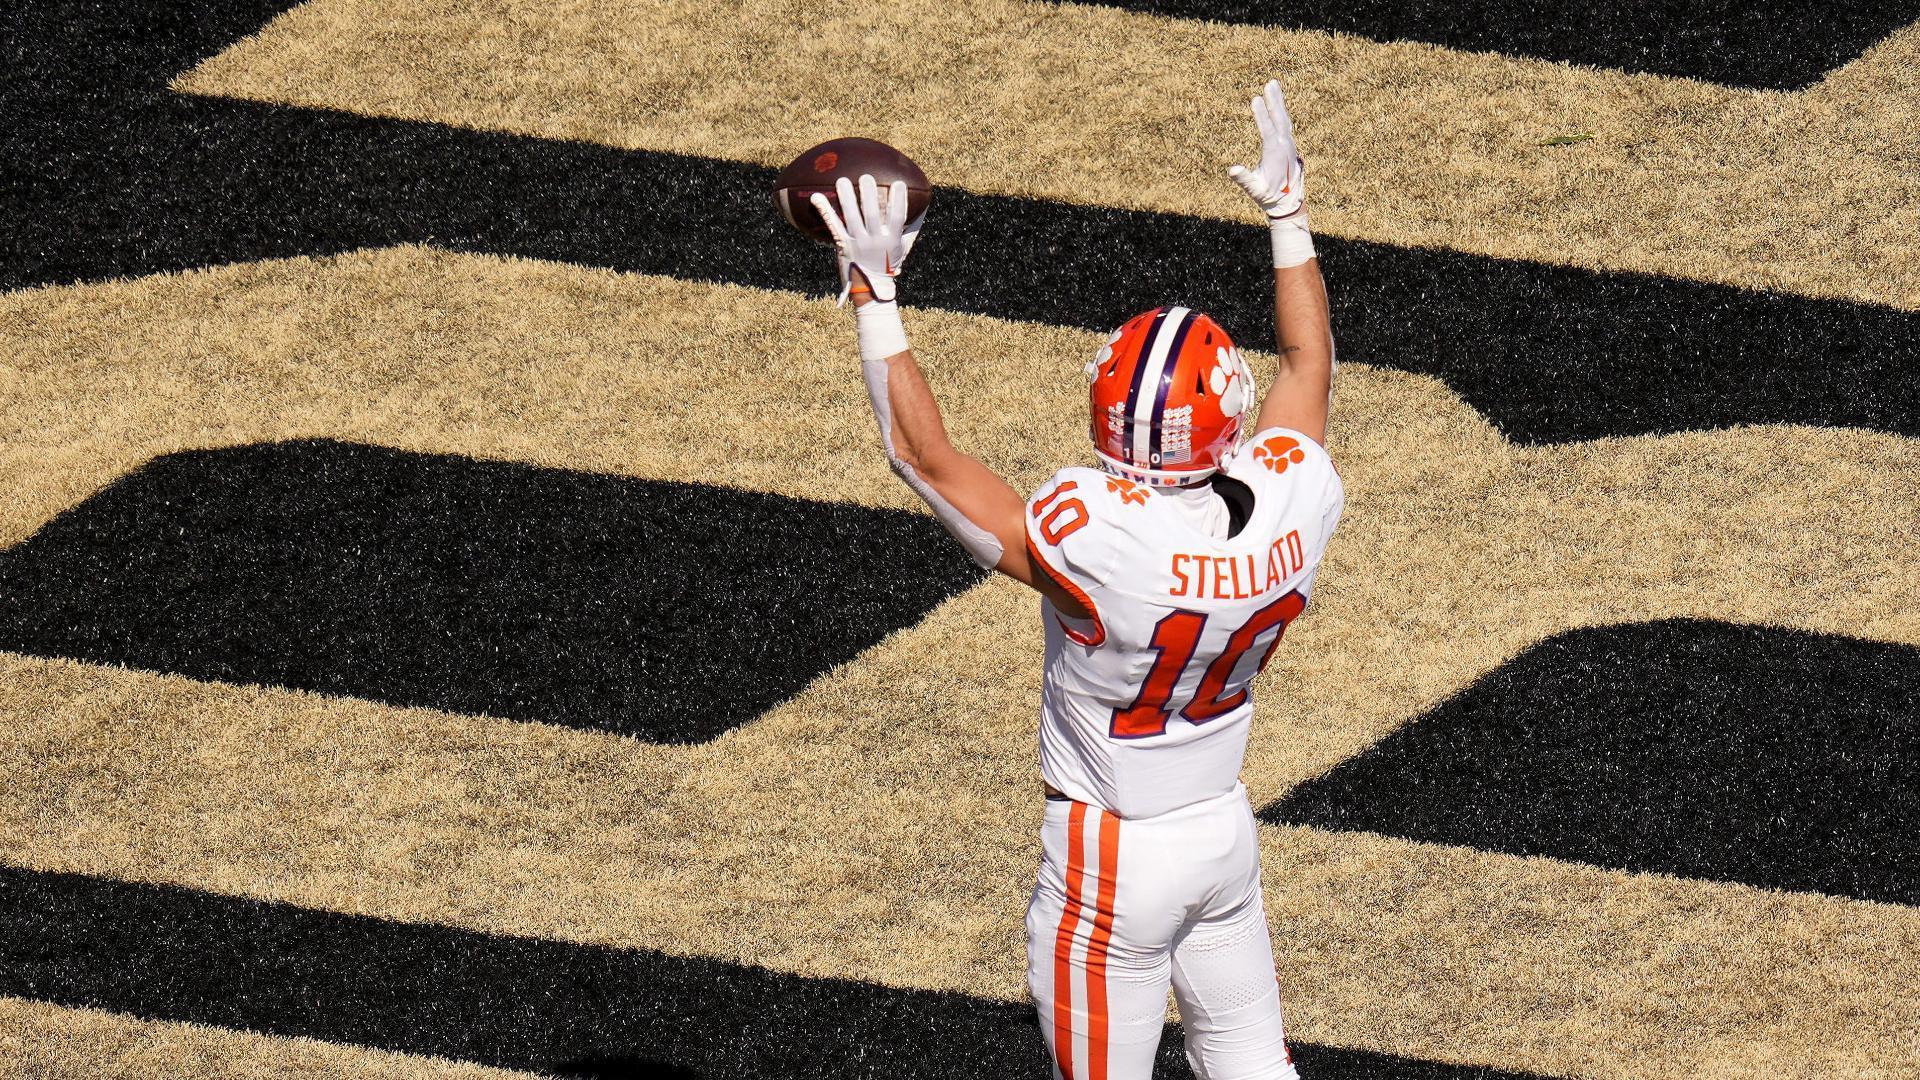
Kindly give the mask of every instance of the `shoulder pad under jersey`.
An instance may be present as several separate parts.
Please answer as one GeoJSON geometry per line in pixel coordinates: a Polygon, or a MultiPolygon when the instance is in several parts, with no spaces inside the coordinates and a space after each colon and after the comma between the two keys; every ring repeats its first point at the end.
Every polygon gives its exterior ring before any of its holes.
{"type": "Polygon", "coordinates": [[[1025,523],[1028,548],[1039,568],[1096,613],[1089,630],[1066,626],[1069,636],[1084,645],[1097,645],[1106,635],[1088,591],[1107,584],[1119,559],[1119,517],[1151,496],[1148,488],[1088,467],[1063,468],[1037,490],[1028,502],[1025,523]]]}
{"type": "Polygon", "coordinates": [[[1278,500],[1290,517],[1314,523],[1308,543],[1310,560],[1317,564],[1344,509],[1344,488],[1340,476],[1324,446],[1304,434],[1291,429],[1276,427],[1261,430],[1228,457],[1224,470],[1228,476],[1248,485],[1254,492],[1257,507],[1261,500],[1278,500]]]}
{"type": "Polygon", "coordinates": [[[1291,429],[1272,427],[1258,432],[1229,455],[1223,470],[1231,477],[1249,485],[1259,494],[1267,490],[1286,491],[1293,497],[1315,499],[1325,502],[1339,498],[1340,479],[1329,455],[1321,444],[1302,433],[1291,429]]]}

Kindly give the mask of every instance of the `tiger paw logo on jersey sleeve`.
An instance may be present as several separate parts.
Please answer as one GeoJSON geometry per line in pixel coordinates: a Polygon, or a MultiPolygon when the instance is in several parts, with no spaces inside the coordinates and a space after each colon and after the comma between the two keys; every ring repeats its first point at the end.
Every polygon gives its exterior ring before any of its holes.
{"type": "Polygon", "coordinates": [[[1144,505],[1148,498],[1148,491],[1140,485],[1126,479],[1117,477],[1108,477],[1107,482],[1108,490],[1119,495],[1123,505],[1144,505]]]}
{"type": "Polygon", "coordinates": [[[1286,471],[1290,463],[1301,463],[1306,456],[1298,439],[1282,435],[1274,435],[1256,445],[1253,452],[1253,459],[1278,474],[1286,471]]]}

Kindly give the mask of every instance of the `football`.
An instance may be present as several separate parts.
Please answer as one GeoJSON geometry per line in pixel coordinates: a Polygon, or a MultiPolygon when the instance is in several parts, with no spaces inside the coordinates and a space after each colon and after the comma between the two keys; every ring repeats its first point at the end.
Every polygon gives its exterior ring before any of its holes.
{"type": "Polygon", "coordinates": [[[896,179],[907,183],[909,221],[923,215],[931,200],[931,187],[925,172],[901,151],[876,140],[848,136],[824,142],[803,152],[778,173],[774,191],[774,202],[788,222],[815,241],[833,242],[823,219],[809,201],[812,195],[820,192],[837,201],[835,183],[842,176],[856,183],[862,174],[871,174],[881,190],[883,206],[890,186],[896,179]]]}

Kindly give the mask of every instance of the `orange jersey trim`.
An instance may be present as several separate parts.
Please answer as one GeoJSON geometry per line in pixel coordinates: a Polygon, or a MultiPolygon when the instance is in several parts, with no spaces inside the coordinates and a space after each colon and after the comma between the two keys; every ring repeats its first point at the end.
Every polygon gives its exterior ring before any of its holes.
{"type": "Polygon", "coordinates": [[[1100,646],[1106,639],[1106,631],[1096,606],[1089,595],[1080,587],[1056,569],[1044,558],[1030,534],[1026,538],[1027,549],[1034,564],[1052,580],[1082,604],[1089,613],[1094,629],[1090,636],[1068,625],[1063,617],[1059,622],[1068,637],[1077,643],[1090,648],[1100,646]]]}

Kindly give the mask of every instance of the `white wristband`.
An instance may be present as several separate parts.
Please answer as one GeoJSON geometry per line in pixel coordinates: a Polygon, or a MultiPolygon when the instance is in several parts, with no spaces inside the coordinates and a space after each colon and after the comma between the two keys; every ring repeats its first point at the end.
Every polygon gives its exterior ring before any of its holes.
{"type": "Polygon", "coordinates": [[[863,362],[878,361],[908,350],[909,346],[896,302],[875,300],[856,308],[856,327],[859,352],[863,362]]]}
{"type": "Polygon", "coordinates": [[[1283,268],[1301,265],[1316,256],[1306,213],[1301,211],[1287,217],[1271,220],[1270,233],[1275,268],[1283,268]]]}

